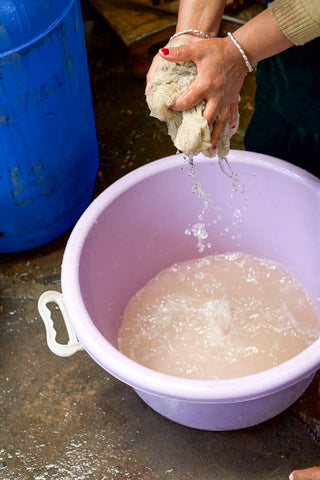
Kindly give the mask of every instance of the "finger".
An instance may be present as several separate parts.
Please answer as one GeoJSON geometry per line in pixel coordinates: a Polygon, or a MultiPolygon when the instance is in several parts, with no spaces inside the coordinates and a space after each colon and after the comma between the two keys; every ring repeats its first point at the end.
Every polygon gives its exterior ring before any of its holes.
{"type": "Polygon", "coordinates": [[[227,121],[221,122],[223,121],[216,121],[213,126],[211,137],[211,142],[214,150],[216,149],[219,142],[224,132],[224,131],[227,121]]]}
{"type": "Polygon", "coordinates": [[[204,97],[204,93],[203,90],[197,81],[190,87],[190,88],[186,90],[177,98],[172,106],[171,105],[171,110],[176,111],[180,111],[192,108],[202,101],[204,97]]]}
{"type": "MultiPolygon", "coordinates": [[[[212,80],[206,76],[202,76],[198,74],[193,84],[178,97],[171,108],[171,109],[175,111],[179,111],[191,108],[199,104],[203,100],[208,98],[208,100],[211,99],[215,102],[215,97],[211,94],[209,97],[212,80]]],[[[216,113],[211,120],[213,121],[216,116],[216,113]]]]}
{"type": "Polygon", "coordinates": [[[296,470],[291,473],[289,477],[290,480],[320,480],[320,467],[311,467],[311,468],[300,470],[296,470]]]}
{"type": "Polygon", "coordinates": [[[166,47],[159,50],[159,53],[165,60],[177,62],[180,61],[186,61],[191,60],[193,50],[192,45],[184,44],[186,45],[182,45],[175,47],[171,46],[170,48],[166,47]]]}
{"type": "Polygon", "coordinates": [[[211,141],[213,148],[217,146],[224,132],[226,124],[229,120],[229,110],[226,108],[220,108],[219,114],[213,126],[211,137],[211,141]]]}
{"type": "Polygon", "coordinates": [[[213,99],[209,99],[206,104],[202,113],[203,116],[207,121],[210,127],[211,126],[215,120],[218,114],[219,108],[219,104],[215,101],[213,99]]]}
{"type": "Polygon", "coordinates": [[[145,89],[145,94],[148,94],[152,88],[152,82],[147,80],[146,86],[145,89]]]}
{"type": "Polygon", "coordinates": [[[235,129],[238,123],[238,100],[230,105],[230,124],[231,130],[235,129]]]}
{"type": "Polygon", "coordinates": [[[146,85],[145,92],[146,94],[151,90],[152,86],[152,81],[155,71],[158,69],[160,58],[159,54],[156,54],[156,55],[153,59],[146,76],[146,85]]]}

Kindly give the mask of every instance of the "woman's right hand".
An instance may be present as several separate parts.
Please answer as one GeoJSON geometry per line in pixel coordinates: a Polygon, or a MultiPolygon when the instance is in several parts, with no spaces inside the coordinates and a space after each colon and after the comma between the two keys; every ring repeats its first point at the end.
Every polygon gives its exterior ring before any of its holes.
{"type": "MultiPolygon", "coordinates": [[[[182,43],[187,45],[193,43],[203,40],[203,38],[196,36],[188,34],[183,34],[185,35],[180,35],[165,45],[163,48],[167,48],[171,47],[176,46],[182,43]]],[[[146,84],[145,93],[148,93],[152,87],[152,81],[155,71],[158,69],[160,58],[159,52],[154,57],[147,73],[146,78],[146,84]]]]}
{"type": "Polygon", "coordinates": [[[197,65],[197,76],[191,87],[180,95],[172,106],[172,110],[179,111],[190,109],[204,100],[206,105],[202,113],[209,125],[213,125],[211,139],[213,151],[217,146],[228,122],[232,130],[237,121],[237,110],[240,90],[247,72],[246,64],[231,40],[227,37],[206,39],[193,43],[176,46],[170,44],[168,48],[160,49],[159,54],[166,60],[175,62],[192,61],[197,65]]]}

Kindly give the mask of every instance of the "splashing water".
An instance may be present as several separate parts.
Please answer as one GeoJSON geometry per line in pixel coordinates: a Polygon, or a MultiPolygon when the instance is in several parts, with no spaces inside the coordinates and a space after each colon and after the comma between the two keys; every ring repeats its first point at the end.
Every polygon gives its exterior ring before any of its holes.
{"type": "MultiPolygon", "coordinates": [[[[244,183],[240,184],[238,177],[238,175],[232,168],[227,158],[225,157],[219,157],[218,160],[219,166],[222,172],[230,178],[232,182],[233,191],[230,196],[230,200],[234,199],[233,198],[233,196],[238,190],[242,194],[246,194],[246,188],[244,183]]],[[[247,196],[245,196],[245,200],[244,207],[245,209],[247,206],[247,196]]]]}
{"type": "MultiPolygon", "coordinates": [[[[197,238],[197,245],[199,253],[203,253],[206,246],[205,241],[208,237],[208,233],[206,229],[206,225],[204,222],[204,216],[207,209],[211,200],[210,196],[203,190],[202,186],[199,181],[196,177],[195,173],[194,156],[190,154],[183,157],[189,166],[189,170],[188,174],[194,181],[194,185],[192,189],[192,193],[196,195],[201,201],[203,206],[202,210],[198,216],[198,223],[194,224],[190,229],[185,229],[185,234],[188,235],[194,234],[192,235],[197,238]]],[[[207,243],[207,247],[210,247],[211,245],[207,243]]]]}
{"type": "MultiPolygon", "coordinates": [[[[196,176],[195,172],[194,155],[190,154],[183,154],[183,158],[189,167],[188,175],[194,180],[194,185],[191,192],[198,197],[202,203],[202,210],[198,216],[198,222],[185,230],[185,234],[189,236],[193,235],[197,240],[197,246],[199,253],[203,253],[206,247],[211,249],[211,243],[205,241],[208,239],[209,235],[207,231],[207,226],[204,220],[205,214],[210,202],[212,201],[211,197],[206,193],[196,176]]],[[[240,192],[244,197],[243,209],[247,209],[247,197],[245,184],[240,184],[237,173],[233,170],[227,158],[225,157],[218,157],[218,162],[221,172],[231,179],[233,189],[229,197],[229,204],[230,208],[235,193],[240,192]]],[[[232,215],[232,225],[235,226],[242,220],[242,209],[237,208],[232,215]]],[[[218,213],[217,219],[212,220],[215,225],[218,221],[222,221],[222,214],[218,213]]],[[[229,225],[224,227],[224,233],[229,233],[230,229],[229,225]]],[[[216,205],[215,210],[221,212],[222,208],[216,205]]],[[[232,235],[231,238],[234,239],[239,238],[239,236],[232,235]]],[[[182,154],[178,150],[177,154],[182,154]]]]}

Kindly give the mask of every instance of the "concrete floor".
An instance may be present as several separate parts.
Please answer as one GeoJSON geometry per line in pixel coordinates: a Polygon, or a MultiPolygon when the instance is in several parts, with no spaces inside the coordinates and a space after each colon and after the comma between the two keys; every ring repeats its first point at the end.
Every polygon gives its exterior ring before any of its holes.
{"type": "MultiPolygon", "coordinates": [[[[46,344],[44,327],[37,310],[37,300],[44,290],[60,290],[60,266],[69,231],[63,236],[47,245],[17,254],[2,254],[0,260],[0,478],[4,480],[44,480],[48,479],[71,480],[151,480],[156,479],[193,480],[243,480],[286,479],[293,469],[320,464],[320,439],[319,374],[314,380],[302,398],[286,411],[275,418],[255,427],[233,432],[217,432],[199,431],[175,424],[154,412],[140,400],[132,389],[115,379],[100,367],[83,351],[69,358],[60,358],[51,353],[46,344]]],[[[146,162],[175,153],[164,126],[149,117],[144,98],[144,80],[131,78],[126,51],[104,23],[86,14],[87,41],[100,151],[100,166],[95,196],[118,178],[146,162]]],[[[243,134],[252,112],[254,86],[254,76],[248,76],[242,97],[240,130],[232,143],[233,148],[243,148],[243,134]]]]}

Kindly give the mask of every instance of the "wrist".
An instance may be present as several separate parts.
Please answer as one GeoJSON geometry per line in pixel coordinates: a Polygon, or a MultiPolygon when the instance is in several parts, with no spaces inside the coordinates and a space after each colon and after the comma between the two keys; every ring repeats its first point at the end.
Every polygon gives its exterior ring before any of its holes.
{"type": "Polygon", "coordinates": [[[289,48],[293,45],[291,41],[287,39],[272,16],[269,9],[265,9],[264,11],[254,17],[243,26],[237,29],[234,33],[234,37],[241,46],[245,53],[251,65],[253,65],[264,59],[279,53],[289,48]]]}
{"type": "Polygon", "coordinates": [[[170,37],[169,42],[179,37],[187,35],[189,36],[193,36],[199,39],[208,39],[212,38],[212,37],[211,33],[198,29],[188,28],[190,29],[181,30],[177,30],[175,34],[174,34],[170,37]]]}
{"type": "Polygon", "coordinates": [[[251,73],[253,71],[253,67],[249,60],[249,59],[246,53],[237,40],[230,31],[227,34],[229,38],[237,49],[241,56],[247,68],[248,72],[249,73],[251,73]]]}
{"type": "Polygon", "coordinates": [[[200,37],[188,34],[184,34],[178,36],[173,39],[171,39],[167,42],[172,46],[175,46],[183,44],[188,44],[196,42],[198,42],[205,39],[204,37],[200,37]]]}
{"type": "Polygon", "coordinates": [[[239,50],[229,36],[224,38],[225,45],[224,50],[224,57],[230,59],[230,68],[234,68],[239,75],[243,76],[243,79],[247,75],[249,71],[244,59],[242,55],[239,50]]]}
{"type": "Polygon", "coordinates": [[[177,26],[177,32],[183,30],[191,28],[201,30],[208,33],[214,38],[218,35],[221,23],[222,16],[225,8],[226,0],[179,0],[179,8],[177,26]]]}

